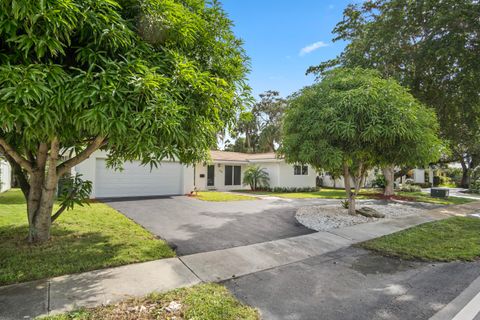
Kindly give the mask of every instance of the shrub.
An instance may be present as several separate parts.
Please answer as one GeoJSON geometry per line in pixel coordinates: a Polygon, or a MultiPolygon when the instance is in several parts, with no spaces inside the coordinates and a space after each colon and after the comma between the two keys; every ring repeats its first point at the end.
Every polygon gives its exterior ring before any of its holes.
{"type": "Polygon", "coordinates": [[[470,183],[470,192],[480,194],[480,178],[478,179],[477,180],[470,183]]]}
{"type": "Polygon", "coordinates": [[[372,187],[377,188],[385,188],[386,183],[385,176],[382,174],[377,174],[372,182],[372,187]]]}
{"type": "Polygon", "coordinates": [[[290,193],[309,192],[314,192],[318,191],[318,187],[267,187],[263,186],[265,187],[257,188],[258,191],[262,191],[280,193],[290,193]]]}
{"type": "Polygon", "coordinates": [[[268,187],[269,181],[269,176],[266,170],[261,168],[260,166],[251,166],[246,169],[244,173],[243,184],[248,185],[250,185],[251,190],[255,191],[258,190],[263,187],[268,187]]]}
{"type": "Polygon", "coordinates": [[[400,191],[405,192],[417,192],[421,191],[421,187],[417,185],[413,184],[405,183],[400,187],[400,191]]]}

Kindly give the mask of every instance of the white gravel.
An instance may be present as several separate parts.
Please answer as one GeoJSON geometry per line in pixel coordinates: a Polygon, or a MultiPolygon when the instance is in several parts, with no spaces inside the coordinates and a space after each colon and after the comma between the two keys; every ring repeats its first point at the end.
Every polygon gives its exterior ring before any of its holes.
{"type": "MultiPolygon", "coordinates": [[[[308,206],[299,208],[296,213],[296,218],[298,222],[310,229],[318,231],[327,231],[333,229],[346,227],[358,224],[371,222],[381,220],[377,218],[369,218],[359,215],[353,216],[348,214],[347,209],[342,208],[339,202],[338,204],[330,204],[318,206],[308,206]]],[[[396,201],[369,200],[367,201],[357,201],[356,209],[367,206],[385,214],[386,218],[394,218],[403,216],[419,214],[425,210],[433,209],[440,206],[433,204],[404,202],[396,201]]]]}

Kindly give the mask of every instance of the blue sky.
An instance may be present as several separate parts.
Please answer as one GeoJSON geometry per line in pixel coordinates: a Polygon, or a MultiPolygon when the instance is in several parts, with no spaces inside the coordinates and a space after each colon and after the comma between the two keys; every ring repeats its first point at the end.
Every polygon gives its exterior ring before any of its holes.
{"type": "Polygon", "coordinates": [[[310,66],[334,57],[342,51],[344,43],[332,43],[331,40],[333,36],[331,32],[337,22],[341,20],[343,10],[350,1],[296,0],[222,0],[223,5],[230,18],[235,24],[234,33],[245,42],[245,48],[251,59],[251,72],[249,76],[249,82],[252,87],[254,95],[258,99],[258,94],[270,89],[280,91],[281,95],[285,97],[305,86],[313,83],[314,77],[305,75],[306,69],[310,66]]]}

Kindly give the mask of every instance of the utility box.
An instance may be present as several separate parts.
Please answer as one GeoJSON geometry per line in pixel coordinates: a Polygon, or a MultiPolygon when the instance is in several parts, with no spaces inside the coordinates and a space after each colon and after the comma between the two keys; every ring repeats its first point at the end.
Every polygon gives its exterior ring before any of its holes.
{"type": "Polygon", "coordinates": [[[445,188],[431,188],[431,195],[432,197],[441,198],[445,198],[449,197],[449,189],[445,188]]]}

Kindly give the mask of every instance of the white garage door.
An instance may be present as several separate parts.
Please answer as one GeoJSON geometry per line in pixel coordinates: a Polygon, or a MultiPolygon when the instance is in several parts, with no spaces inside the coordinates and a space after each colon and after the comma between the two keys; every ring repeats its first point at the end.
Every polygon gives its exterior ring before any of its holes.
{"type": "Polygon", "coordinates": [[[95,195],[97,198],[108,197],[123,197],[144,196],[167,195],[177,195],[182,193],[182,165],[178,163],[168,162],[164,162],[156,168],[150,169],[149,165],[143,166],[138,162],[128,162],[123,165],[124,171],[116,171],[106,167],[105,159],[96,159],[95,195]]]}

